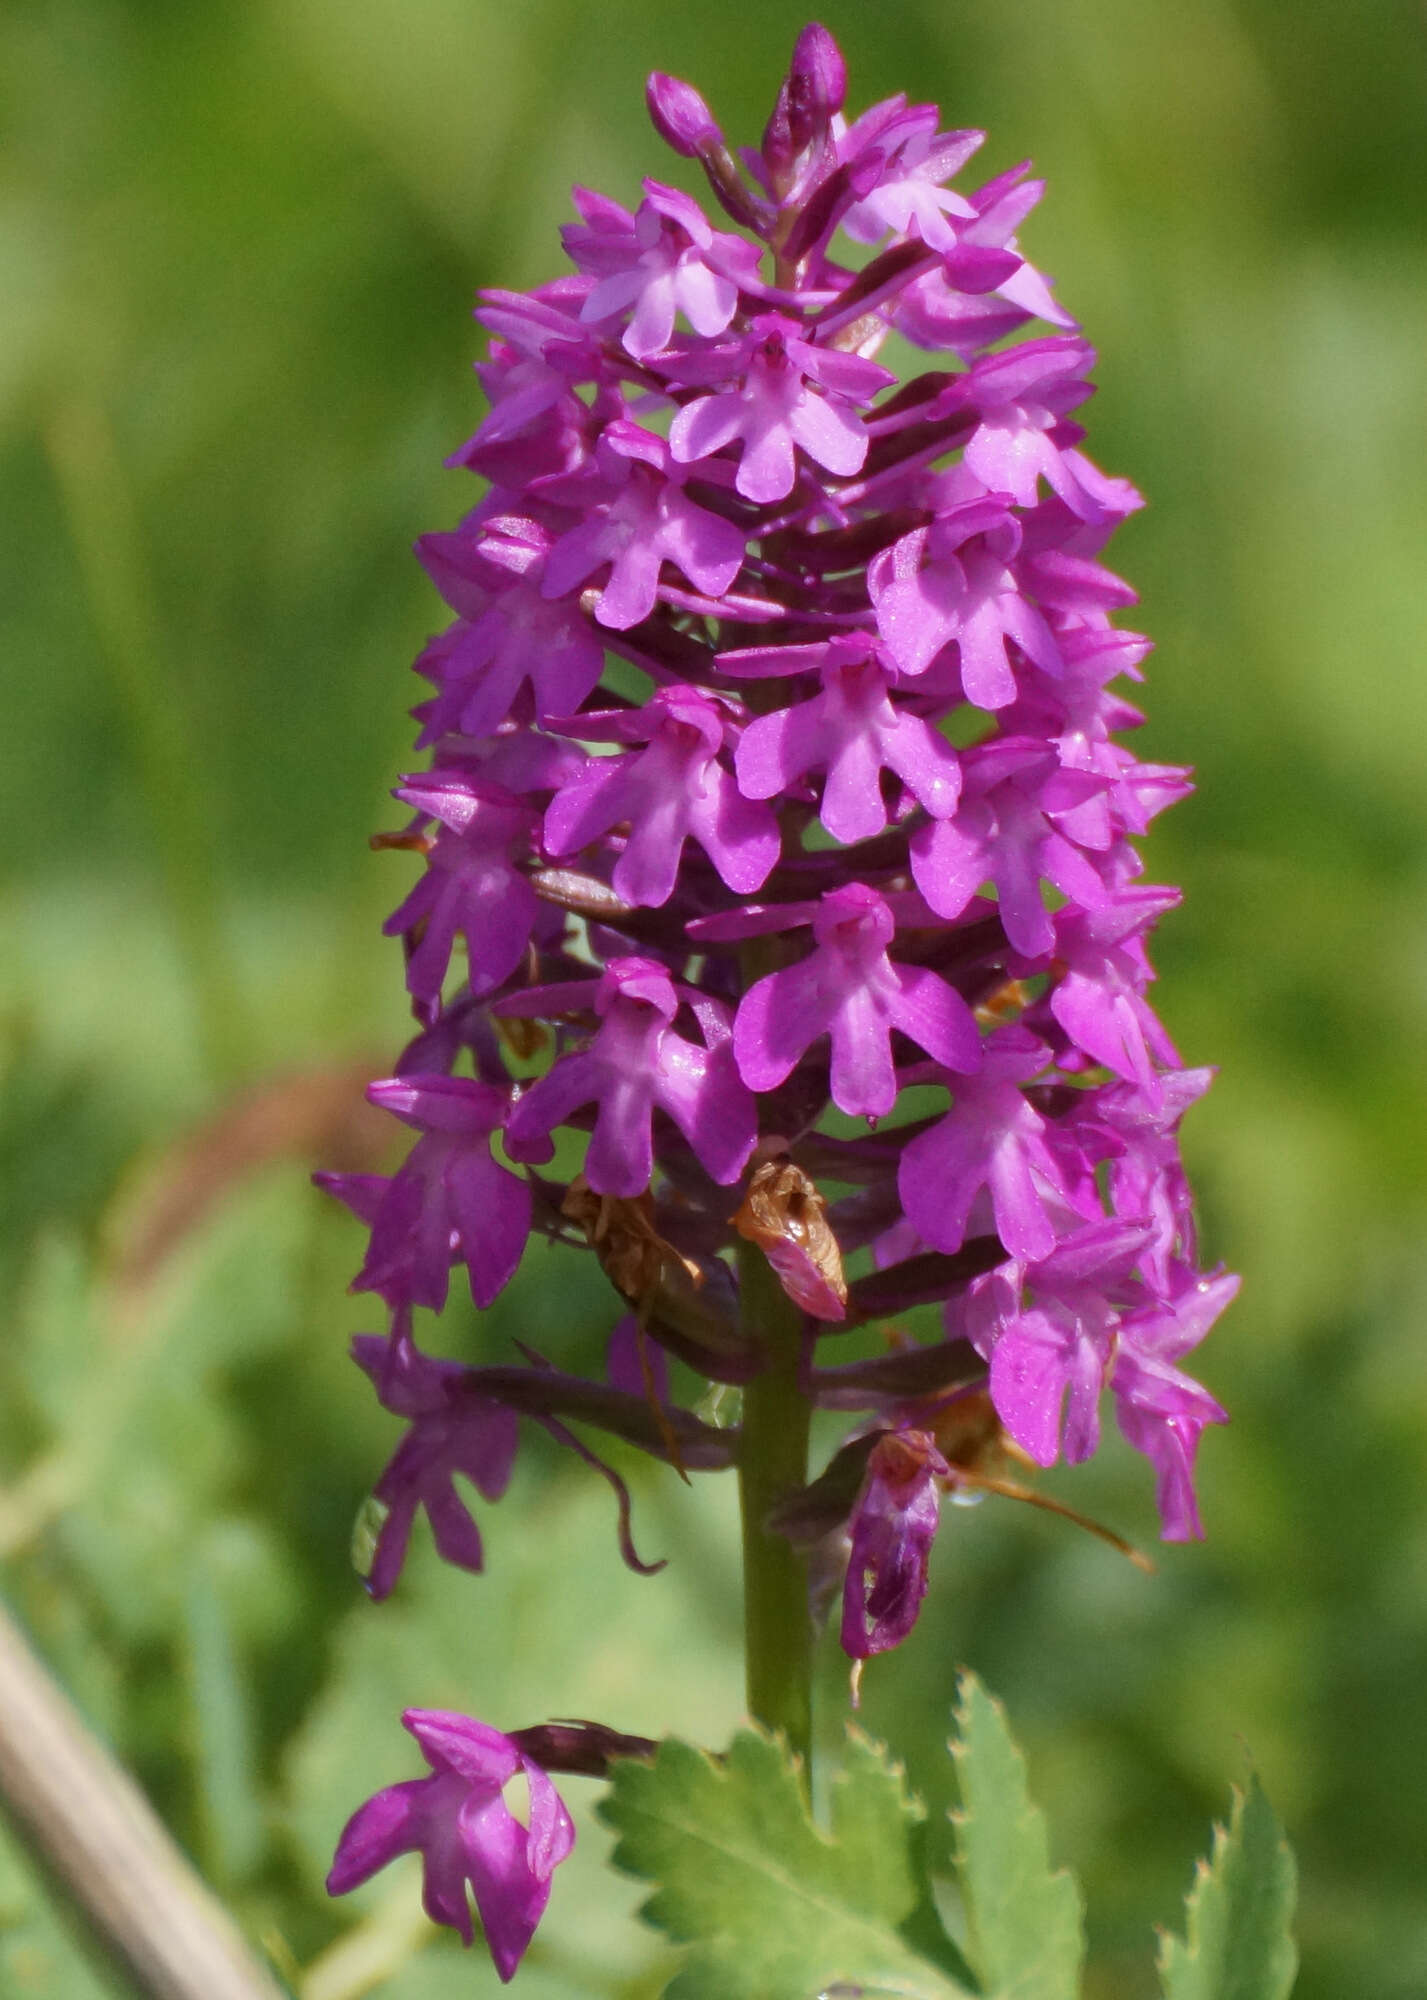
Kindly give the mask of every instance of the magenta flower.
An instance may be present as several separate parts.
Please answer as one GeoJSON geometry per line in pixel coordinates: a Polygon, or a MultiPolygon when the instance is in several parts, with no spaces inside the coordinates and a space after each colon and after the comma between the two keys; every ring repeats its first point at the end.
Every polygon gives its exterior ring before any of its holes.
{"type": "Polygon", "coordinates": [[[388,935],[413,935],[417,941],[407,961],[407,987],[430,1021],[436,1017],[455,939],[460,934],[467,942],[470,990],[479,996],[500,985],[516,967],[527,947],[541,907],[518,860],[529,854],[537,818],[521,801],[461,774],[437,770],[397,788],[395,796],[441,825],[427,856],[427,873],[383,926],[388,935]]]}
{"type": "Polygon", "coordinates": [[[465,1261],[475,1303],[488,1306],[508,1282],[520,1260],[530,1227],[530,1193],[527,1183],[493,1161],[489,1138],[504,1125],[510,1105],[506,1093],[475,1079],[430,1075],[413,1075],[382,1080],[367,1087],[370,1100],[423,1133],[397,1175],[387,1182],[372,1176],[318,1175],[320,1184],[350,1204],[372,1227],[367,1257],[352,1289],[376,1291],[392,1305],[423,1306],[439,1311],[446,1301],[451,1264],[465,1261]]]}
{"type": "Polygon", "coordinates": [[[1039,479],[1043,479],[1078,519],[1100,523],[1109,496],[1097,471],[1073,448],[1083,433],[1064,419],[1092,393],[1085,376],[1095,357],[1086,343],[1074,338],[1034,340],[976,362],[961,385],[962,396],[977,415],[977,429],[966,446],[963,463],[991,491],[1009,494],[1017,505],[1029,509],[1037,504],[1039,479]]]}
{"type": "Polygon", "coordinates": [[[531,687],[539,716],[576,709],[599,679],[604,657],[597,637],[573,605],[549,601],[555,593],[541,587],[550,544],[548,532],[529,519],[488,521],[479,537],[458,533],[425,537],[417,548],[442,593],[461,614],[461,622],[428,647],[417,666],[441,690],[430,710],[422,742],[430,742],[450,729],[478,739],[494,731],[512,709],[526,683],[531,687]]]}
{"type": "Polygon", "coordinates": [[[541,591],[545,598],[562,598],[608,564],[609,576],[594,606],[599,624],[622,632],[648,618],[657,600],[662,562],[671,562],[699,590],[716,598],[729,588],[743,561],[744,539],[732,523],[689,500],[664,440],[621,418],[605,426],[596,449],[595,464],[565,478],[543,482],[542,498],[581,508],[585,518],[558,538],[546,559],[541,591]]]}
{"type": "Polygon", "coordinates": [[[867,1658],[900,1644],[914,1624],[927,1587],[929,1554],[939,1521],[940,1497],[937,1478],[950,1478],[950,1469],[929,1432],[912,1429],[884,1432],[874,1444],[850,1524],[851,1547],[843,1598],[841,1645],[852,1659],[867,1658]]]}
{"type": "Polygon", "coordinates": [[[600,422],[616,412],[616,401],[604,390],[599,341],[577,321],[585,284],[568,278],[524,296],[502,291],[486,292],[478,318],[493,333],[489,362],[477,365],[477,375],[492,407],[473,437],[446,461],[476,471],[499,487],[518,487],[528,480],[570,471],[586,459],[600,422]],[[588,386],[595,392],[589,399],[578,392],[588,386]]]}
{"type": "Polygon", "coordinates": [[[645,199],[635,216],[608,198],[577,187],[573,194],[583,225],[567,225],[561,232],[567,251],[578,266],[598,280],[581,305],[580,320],[595,324],[630,314],[621,336],[625,350],[641,361],[669,347],[679,311],[699,335],[723,334],[738,307],[740,288],[759,291],[759,251],[743,237],[713,230],[695,201],[678,190],[646,178],[645,199]]]}
{"type": "Polygon", "coordinates": [[[667,902],[676,885],[685,838],[692,836],[703,848],[729,888],[746,895],[760,888],[778,857],[781,838],[773,812],[745,796],[719,757],[735,734],[729,707],[694,687],[659,689],[643,711],[612,711],[550,724],[583,739],[648,744],[641,753],[591,760],[561,787],[546,814],[543,839],[551,855],[569,854],[593,843],[621,823],[628,822],[629,834],[612,870],[615,893],[636,905],[659,906],[667,902]]]}
{"type": "Polygon", "coordinates": [[[814,947],[811,957],[757,981],[743,998],[734,1027],[733,1046],[742,1080],[753,1090],[768,1091],[782,1083],[815,1040],[826,1032],[831,1038],[831,1096],[840,1109],[851,1115],[885,1117],[895,1102],[897,1091],[891,1044],[892,1030],[899,1029],[935,1060],[959,1072],[973,1072],[981,1062],[980,1040],[973,1017],[963,997],[927,968],[895,964],[887,954],[897,926],[890,907],[878,893],[858,882],[825,893],[812,920],[814,947]]]}
{"type": "Polygon", "coordinates": [[[737,1178],[757,1143],[754,1102],[739,1081],[726,1028],[703,1048],[681,1037],[670,1025],[681,1004],[666,970],[652,960],[630,957],[611,960],[598,982],[575,981],[558,996],[531,993],[500,1004],[504,1014],[539,1012],[549,1007],[592,1007],[601,1025],[587,1050],[565,1056],[517,1102],[505,1133],[511,1157],[542,1162],[553,1156],[551,1129],[584,1105],[596,1104],[595,1126],[584,1170],[592,1187],[602,1193],[631,1198],[648,1188],[653,1168],[652,1116],[656,1107],[670,1115],[714,1181],[724,1186],[737,1178]]]}
{"type": "Polygon", "coordinates": [[[1106,1221],[1081,1228],[1042,1260],[991,1281],[973,1337],[990,1345],[990,1387],[996,1410],[1012,1438],[1039,1464],[1052,1465],[1060,1453],[1063,1414],[1065,1455],[1072,1464],[1092,1456],[1099,1443],[1099,1398],[1114,1356],[1120,1300],[1134,1295],[1126,1289],[1148,1233],[1137,1225],[1106,1221]],[[1023,1288],[1031,1292],[1034,1304],[1024,1303],[1023,1288]]]}
{"type": "Polygon", "coordinates": [[[798,323],[773,312],[755,317],[745,338],[692,360],[680,356],[676,377],[685,382],[728,380],[736,386],[686,404],[675,417],[669,438],[675,460],[694,463],[741,441],[736,491],[759,504],[783,499],[792,491],[795,479],[795,447],[800,447],[818,466],[844,477],[861,470],[869,439],[856,407],[895,379],[882,367],[857,355],[815,345],[802,337],[798,323]]]}
{"type": "Polygon", "coordinates": [[[1114,788],[1132,761],[1130,753],[1112,740],[1112,730],[1140,726],[1144,716],[1128,702],[1107,692],[1107,683],[1123,673],[1139,678],[1139,666],[1150,650],[1150,641],[1139,634],[1082,625],[1062,633],[1058,643],[1060,666],[1053,685],[1038,679],[1015,693],[1012,706],[1001,713],[998,720],[1010,734],[1039,737],[1053,743],[1062,765],[1104,776],[1114,788]]]}
{"type": "Polygon", "coordinates": [[[1154,1068],[1154,1058],[1167,1065],[1178,1065],[1177,1052],[1143,995],[1151,975],[1144,952],[1144,933],[1164,912],[1179,902],[1179,891],[1144,885],[1124,889],[1091,911],[1069,906],[1055,920],[1055,950],[1065,969],[1051,992],[1050,1007],[1056,1021],[1081,1051],[1139,1087],[1149,1110],[1157,1110],[1163,1100],[1163,1087],[1154,1068]]]}
{"type": "Polygon", "coordinates": [[[1166,1537],[1197,1535],[1194,1457],[1220,1406],[1184,1369],[1235,1283],[1201,1271],[1177,1127],[1210,1073],[1184,1068],[1154,1009],[1150,935],[1179,892],[1144,883],[1136,839],[1189,788],[1188,773],[1125,747],[1150,641],[1115,624],[1136,597],[1102,557],[1140,495],[1084,454],[1093,350],[1016,239],[1043,186],[1022,165],[968,190],[954,183],[982,139],[899,97],[846,114],[847,70],[829,34],[804,30],[758,145],[736,150],[692,86],[656,73],[647,97],[656,132],[705,174],[712,208],[653,178],[627,202],[582,188],[563,240],[574,268],[529,292],[483,295],[485,418],[451,460],[489,483],[456,530],[423,538],[420,557],[454,617],[417,661],[432,690],[416,712],[429,763],[398,788],[415,821],[379,843],[419,851],[425,870],[394,915],[419,1032],[375,1095],[420,1135],[397,1174],[323,1177],[370,1230],[357,1284],[387,1301],[395,1333],[356,1352],[409,1430],[383,1477],[374,1590],[389,1589],[421,1506],[453,1562],[478,1567],[481,1546],[455,1478],[494,1498],[507,1478],[517,1407],[614,1484],[628,1561],[628,1487],[578,1434],[592,1426],[693,1475],[738,1461],[744,1443],[680,1407],[668,1362],[756,1397],[778,1352],[766,1300],[802,1317],[806,1393],[828,1405],[875,1388],[884,1431],[856,1434],[789,1509],[852,1529],[843,1643],[859,1659],[900,1642],[917,1616],[947,1463],[929,1425],[947,1395],[970,1395],[1036,1463],[1091,1454],[1108,1392],[1123,1433],[1151,1462],[1166,1537]],[[427,1360],[410,1343],[415,1308],[441,1309],[457,1261],[484,1310],[512,1278],[531,1230],[583,1257],[627,1326],[610,1351],[617,1387],[564,1373],[563,1326],[527,1327],[523,1369],[427,1360]],[[939,1304],[943,1337],[824,1369],[819,1342],[939,1304]],[[926,351],[900,386],[880,359],[896,334],[926,351]]]}
{"type": "Polygon", "coordinates": [[[545,1771],[510,1738],[474,1718],[442,1711],[406,1710],[401,1721],[420,1746],[432,1775],[390,1786],[363,1804],[348,1822],[340,1838],[326,1887],[332,1896],[349,1893],[402,1853],[420,1852],[423,1864],[423,1904],[431,1921],[453,1927],[470,1946],[474,1936],[467,1894],[469,1884],[496,1970],[503,1982],[510,1982],[547,1906],[553,1869],[571,1853],[576,1835],[570,1816],[545,1771]],[[506,1800],[505,1789],[521,1777],[528,1796],[528,1823],[517,1817],[506,1800]]]}
{"type": "Polygon", "coordinates": [[[1208,1090],[1214,1071],[1203,1069],[1166,1072],[1159,1077],[1158,1104],[1152,1106],[1134,1083],[1118,1083],[1096,1092],[1085,1108],[1089,1117],[1104,1128],[1113,1145],[1108,1172],[1110,1192],[1118,1213],[1144,1217],[1153,1234],[1141,1261],[1146,1278],[1161,1297],[1169,1297],[1174,1262],[1191,1263],[1197,1250],[1192,1191],[1180,1156],[1177,1134],[1182,1115],[1208,1090]]]}
{"type": "Polygon", "coordinates": [[[1035,318],[1071,330],[1077,322],[1055,299],[1049,281],[1021,255],[1015,231],[1044,193],[1044,182],[1028,177],[1024,163],[993,179],[968,197],[975,219],[956,223],[958,257],[917,279],[902,295],[894,315],[898,330],[918,345],[970,358],[1035,318]],[[961,275],[966,252],[1001,251],[1015,266],[986,289],[977,291],[961,275]]]}
{"type": "Polygon", "coordinates": [[[980,1073],[952,1083],[953,1107],[946,1116],[906,1145],[899,1169],[899,1192],[907,1216],[925,1243],[946,1253],[959,1250],[966,1238],[976,1199],[983,1189],[990,1198],[992,1226],[1011,1258],[1031,1261],[1050,1256],[1057,1240],[1057,1217],[1064,1218],[1072,1202],[1060,1166],[1045,1137],[1046,1124],[1019,1087],[1042,1072],[1050,1058],[1049,1048],[1021,1028],[999,1028],[986,1042],[980,1073]]]}
{"type": "Polygon", "coordinates": [[[756,718],[743,732],[735,761],[740,789],[751,799],[766,799],[789,793],[808,770],[826,771],[818,812],[824,827],[846,845],[883,831],[888,819],[880,785],[881,770],[891,769],[928,813],[942,819],[955,810],[960,791],[960,766],[955,750],[925,721],[907,708],[894,709],[888,689],[898,679],[895,668],[881,659],[871,636],[858,634],[795,648],[725,653],[720,662],[725,673],[822,671],[822,692],[810,699],[756,718]]]}
{"type": "Polygon", "coordinates": [[[846,162],[875,145],[883,158],[883,167],[872,193],[843,213],[842,226],[855,241],[875,242],[890,231],[905,236],[913,233],[932,248],[948,250],[958,242],[956,221],[976,218],[970,200],[942,185],[962,168],[985,141],[985,132],[969,130],[938,135],[935,106],[895,107],[895,100],[855,121],[839,144],[839,156],[846,162]]]}
{"type": "Polygon", "coordinates": [[[889,653],[903,673],[921,675],[950,643],[956,642],[962,688],[968,701],[986,710],[1003,709],[1016,698],[1018,686],[1008,642],[1044,674],[1057,678],[1063,673],[1061,649],[1043,613],[1028,597],[1014,565],[1023,540],[1022,526],[999,496],[985,494],[955,503],[932,524],[901,539],[868,567],[868,587],[876,609],[878,628],[889,653]]]}
{"type": "Polygon", "coordinates": [[[357,1334],[352,1342],[353,1357],[375,1385],[383,1407],[409,1420],[408,1432],[373,1489],[384,1513],[364,1583],[374,1600],[387,1598],[400,1576],[417,1511],[426,1511],[439,1554],[453,1565],[478,1573],[484,1565],[480,1533],[453,1481],[458,1472],[488,1500],[497,1501],[506,1490],[518,1442],[518,1421],[512,1410],[466,1393],[467,1369],[420,1354],[403,1329],[391,1338],[357,1334]]]}
{"type": "Polygon", "coordinates": [[[1227,1414],[1205,1389],[1173,1365],[1186,1352],[1199,1344],[1238,1291],[1238,1277],[1221,1272],[1202,1277],[1182,1265],[1170,1276],[1167,1299],[1155,1301],[1122,1320],[1112,1379],[1118,1425],[1129,1442],[1151,1460],[1157,1475],[1157,1502],[1167,1540],[1203,1539],[1193,1482],[1194,1464],[1200,1437],[1207,1424],[1228,1422],[1227,1414]]]}
{"type": "Polygon", "coordinates": [[[1042,897],[1043,880],[1087,910],[1100,910],[1110,895],[1090,855],[1110,848],[1115,832],[1104,802],[1105,782],[1092,774],[1065,769],[1038,741],[1006,738],[962,754],[963,794],[955,816],[926,826],[911,842],[912,869],[918,888],[933,910],[947,919],[962,915],[983,881],[995,882],[1002,921],[1012,945],[1030,959],[1048,954],[1057,935],[1042,897]]]}

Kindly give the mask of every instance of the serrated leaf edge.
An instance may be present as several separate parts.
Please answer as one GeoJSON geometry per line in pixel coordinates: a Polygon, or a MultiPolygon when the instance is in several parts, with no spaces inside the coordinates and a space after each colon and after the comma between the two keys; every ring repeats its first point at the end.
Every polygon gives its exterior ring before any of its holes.
{"type": "MultiPolygon", "coordinates": [[[[974,1688],[985,1697],[1004,1729],[1013,1760],[1024,1782],[1027,1808],[1048,1831],[1045,1812],[1032,1797],[1026,1758],[1013,1732],[1005,1705],[989,1691],[972,1670],[965,1668],[958,1671],[958,1693],[953,1709],[953,1720],[957,1732],[948,1739],[947,1746],[957,1771],[959,1788],[961,1767],[968,1753],[964,1730],[969,1719],[968,1690],[974,1688]]],[[[1051,1880],[1066,1879],[1075,1891],[1078,1909],[1083,1920],[1085,1905],[1079,1882],[1068,1864],[1050,1867],[1048,1851],[1047,1862],[1051,1880]]],[[[969,1816],[963,1807],[949,1807],[947,1817],[958,1830],[967,1823],[969,1816]]]]}
{"type": "MultiPolygon", "coordinates": [[[[715,1778],[726,1784],[731,1782],[731,1763],[735,1746],[745,1738],[778,1755],[780,1775],[796,1777],[804,1820],[818,1842],[829,1854],[837,1854],[840,1845],[835,1835],[818,1824],[811,1810],[802,1779],[803,1759],[790,1750],[785,1734],[752,1721],[738,1728],[726,1752],[717,1753],[675,1735],[662,1738],[652,1759],[626,1758],[611,1760],[610,1777],[626,1765],[653,1776],[666,1749],[671,1747],[691,1753],[705,1763],[715,1778]]],[[[613,1798],[606,1796],[595,1804],[595,1816],[616,1835],[610,1862],[632,1880],[653,1884],[651,1892],[638,1906],[639,1917],[652,1929],[661,1933],[690,1966],[701,1952],[727,1938],[728,1933],[683,1934],[673,1929],[665,1917],[654,1914],[666,1884],[620,1856],[627,1832],[609,1813],[613,1798]]],[[[914,1824],[926,1819],[926,1805],[907,1785],[905,1764],[891,1755],[889,1748],[850,1720],[846,1725],[847,1740],[880,1756],[884,1769],[897,1780],[899,1799],[914,1824]]],[[[944,1969],[930,1960],[924,1960],[928,1973],[946,1985],[961,1986],[944,1969]]],[[[811,1903],[816,1901],[795,1878],[787,1877],[788,1888],[811,1903]]],[[[843,1765],[831,1777],[829,1786],[848,1775],[843,1765]]],[[[910,1946],[911,1956],[920,1959],[924,1956],[910,1946]]],[[[975,2000],[969,1991],[965,2000],[975,2000]]]]}
{"type": "MultiPolygon", "coordinates": [[[[921,1824],[927,1819],[927,1807],[919,1794],[909,1787],[905,1761],[894,1755],[886,1742],[869,1734],[857,1721],[850,1718],[844,1723],[846,1743],[871,1752],[878,1760],[885,1774],[896,1782],[899,1799],[911,1824],[921,1824]]],[[[832,1773],[828,1783],[828,1789],[848,1776],[846,1765],[842,1764],[832,1773]]]]}
{"type": "MultiPolygon", "coordinates": [[[[970,1668],[961,1667],[957,1676],[957,1693],[953,1708],[954,1735],[947,1742],[957,1775],[958,1789],[962,1790],[961,1770],[969,1751],[965,1733],[970,1721],[970,1701],[978,1692],[990,1706],[1004,1733],[1011,1756],[1022,1782],[1026,1812],[1039,1822],[1045,1846],[1048,1884],[1066,1883],[1073,1898],[1078,1949],[1078,1972],[1083,1975],[1086,1956],[1085,1924],[1086,1900],[1079,1879],[1068,1865],[1051,1866],[1048,1823],[1044,1811],[1032,1797],[1026,1758],[1013,1732],[1006,1708],[970,1668]]],[[[970,1822],[970,1814],[961,1807],[953,1807],[947,1815],[956,1832],[956,1874],[964,1897],[962,1830],[970,1822]]],[[[985,1970],[976,1965],[976,1971],[984,1986],[985,1970]]]]}
{"type": "MultiPolygon", "coordinates": [[[[1154,1964],[1166,1996],[1175,1967],[1168,1956],[1176,1948],[1184,1954],[1180,1962],[1193,1967],[1198,1963],[1202,1940],[1200,1934],[1201,1901],[1205,1891],[1213,1882],[1222,1857],[1233,1842],[1242,1838],[1243,1824],[1251,1794],[1256,1790],[1263,1799],[1275,1829],[1275,1852],[1288,1863],[1296,1887],[1297,1862],[1290,1843],[1255,1772],[1251,1771],[1247,1787],[1231,1784],[1229,1822],[1213,1821],[1209,1854],[1196,1857],[1193,1879],[1185,1898],[1183,1935],[1166,1925],[1155,1926],[1159,1941],[1154,1964]]],[[[1291,1930],[1288,1941],[1297,1954],[1291,1930]]],[[[1294,1904],[1291,1900],[1288,1914],[1291,1922],[1294,1904]]]]}

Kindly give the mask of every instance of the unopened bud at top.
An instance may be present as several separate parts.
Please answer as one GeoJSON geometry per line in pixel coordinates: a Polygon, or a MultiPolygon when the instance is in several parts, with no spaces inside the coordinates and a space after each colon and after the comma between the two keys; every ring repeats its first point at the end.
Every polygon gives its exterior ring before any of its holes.
{"type": "Polygon", "coordinates": [[[689,84],[665,73],[654,72],[647,78],[646,101],[652,123],[662,139],[682,157],[697,158],[708,148],[723,146],[722,134],[708,106],[698,91],[689,84]]]}
{"type": "Polygon", "coordinates": [[[826,141],[832,117],[845,101],[847,79],[845,62],[831,36],[820,24],[810,23],[799,35],[790,65],[762,139],[763,160],[776,185],[781,182],[802,154],[826,141]]]}
{"type": "MultiPolygon", "coordinates": [[[[845,60],[828,30],[814,21],[802,30],[795,46],[788,78],[789,100],[797,137],[797,120],[802,117],[814,118],[820,125],[841,110],[846,99],[847,73],[845,60]]],[[[817,133],[811,128],[800,142],[805,143],[817,133]]]]}
{"type": "Polygon", "coordinates": [[[736,163],[705,100],[690,84],[664,73],[655,71],[647,78],[646,103],[652,121],[661,138],[679,155],[700,160],[716,198],[735,222],[763,236],[771,223],[771,211],[742,183],[736,163]]]}

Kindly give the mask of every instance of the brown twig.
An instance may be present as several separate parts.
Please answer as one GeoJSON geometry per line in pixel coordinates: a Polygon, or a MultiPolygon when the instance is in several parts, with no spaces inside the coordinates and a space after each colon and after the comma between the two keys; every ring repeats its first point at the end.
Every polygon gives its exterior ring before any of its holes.
{"type": "Polygon", "coordinates": [[[234,1924],[169,1835],[140,1788],[92,1734],[4,1610],[0,1607],[0,1804],[24,1845],[40,1860],[84,1922],[92,1945],[147,2000],[287,2000],[284,1990],[252,1952],[234,1924]]]}

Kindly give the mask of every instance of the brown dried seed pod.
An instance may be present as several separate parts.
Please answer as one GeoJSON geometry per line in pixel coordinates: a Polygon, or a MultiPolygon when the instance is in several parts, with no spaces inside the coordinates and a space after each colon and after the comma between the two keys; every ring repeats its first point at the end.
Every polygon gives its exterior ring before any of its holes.
{"type": "Polygon", "coordinates": [[[653,1201],[648,1191],[632,1199],[596,1193],[580,1173],[571,1183],[561,1203],[561,1212],[583,1229],[612,1285],[628,1303],[641,1308],[653,1298],[666,1276],[680,1274],[696,1288],[703,1280],[698,1267],[658,1234],[653,1222],[653,1201]]]}
{"type": "Polygon", "coordinates": [[[745,1199],[732,1220],[740,1235],[761,1247],[788,1297],[816,1320],[839,1322],[845,1317],[848,1293],[839,1244],[826,1218],[826,1201],[808,1175],[785,1154],[764,1162],[753,1173],[745,1199]]]}

